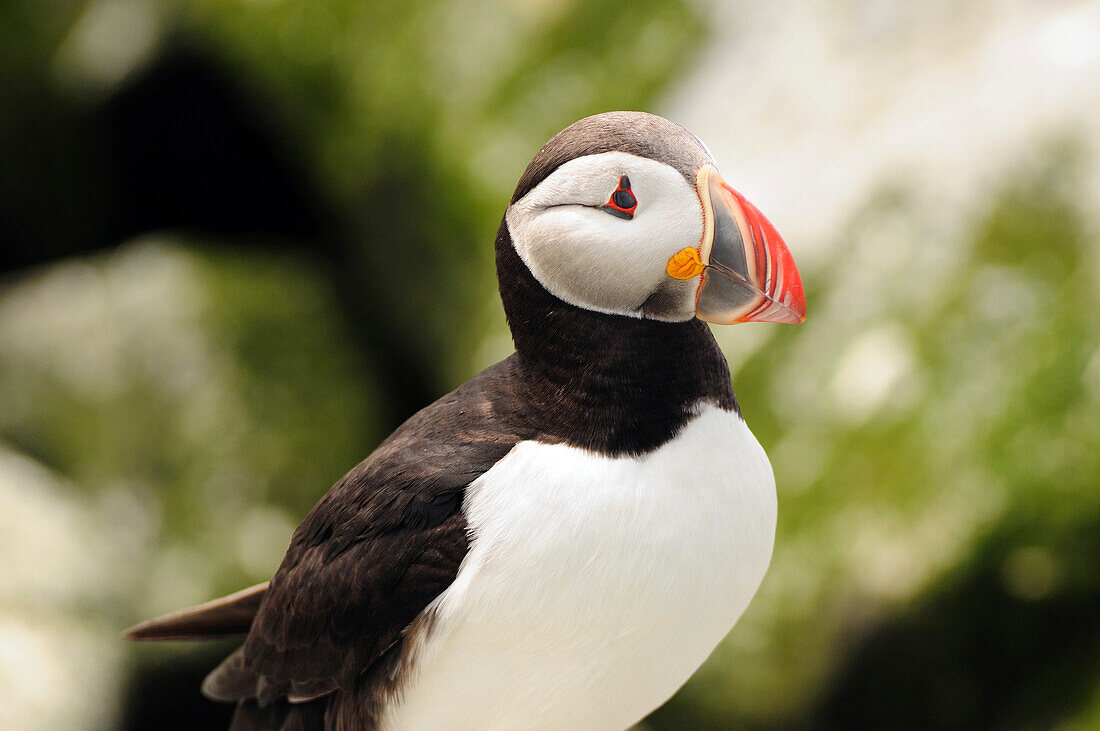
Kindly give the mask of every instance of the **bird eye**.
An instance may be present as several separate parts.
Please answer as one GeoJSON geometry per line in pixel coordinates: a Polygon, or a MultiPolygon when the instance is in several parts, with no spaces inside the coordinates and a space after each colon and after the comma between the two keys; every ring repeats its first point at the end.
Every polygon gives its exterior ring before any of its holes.
{"type": "Polygon", "coordinates": [[[637,199],[631,191],[629,178],[625,175],[620,177],[617,189],[613,193],[607,203],[603,206],[603,210],[620,218],[628,220],[632,219],[637,205],[637,199]]]}

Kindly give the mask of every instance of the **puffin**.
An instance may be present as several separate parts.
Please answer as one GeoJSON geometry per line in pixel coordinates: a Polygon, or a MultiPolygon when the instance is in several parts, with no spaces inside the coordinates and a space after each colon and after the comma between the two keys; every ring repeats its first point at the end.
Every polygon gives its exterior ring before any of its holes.
{"type": "Polygon", "coordinates": [[[124,634],[135,641],[243,636],[243,644],[206,677],[201,691],[212,700],[236,704],[231,730],[625,729],[639,721],[679,690],[740,618],[763,579],[772,555],[777,515],[776,487],[769,460],[743,419],[725,359],[707,323],[803,322],[806,296],[787,245],[764,215],[723,180],[707,147],[686,128],[644,112],[609,112],[581,119],[549,139],[522,173],[495,238],[500,295],[516,352],[415,414],[332,487],[295,530],[282,563],[270,581],[217,600],[139,624],[124,634]]]}

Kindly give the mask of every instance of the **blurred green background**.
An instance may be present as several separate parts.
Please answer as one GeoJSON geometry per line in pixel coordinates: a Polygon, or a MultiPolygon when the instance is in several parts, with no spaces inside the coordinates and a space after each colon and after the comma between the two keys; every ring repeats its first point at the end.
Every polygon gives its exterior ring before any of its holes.
{"type": "Polygon", "coordinates": [[[746,417],[774,462],[781,520],[772,568],[744,619],[687,687],[643,723],[645,728],[1100,728],[1100,2],[978,1],[967,3],[860,0],[782,3],[479,1],[395,3],[372,0],[11,0],[0,4],[0,673],[0,729],[201,729],[224,723],[230,709],[202,700],[197,683],[229,646],[128,646],[117,634],[134,621],[262,581],[275,569],[295,524],[328,487],[408,415],[511,351],[492,272],[492,237],[518,174],[546,138],[580,116],[610,109],[649,109],[688,126],[710,145],[727,179],[762,208],[785,236],[807,284],[809,319],[802,327],[751,325],[718,330],[746,417]]]}

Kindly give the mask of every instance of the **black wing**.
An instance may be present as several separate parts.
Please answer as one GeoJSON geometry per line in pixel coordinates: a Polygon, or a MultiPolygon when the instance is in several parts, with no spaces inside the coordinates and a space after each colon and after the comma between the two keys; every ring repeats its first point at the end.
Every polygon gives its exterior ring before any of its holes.
{"type": "Polygon", "coordinates": [[[267,589],[268,581],[221,598],[145,621],[124,631],[122,636],[135,641],[190,640],[212,639],[247,635],[267,589]]]}
{"type": "Polygon", "coordinates": [[[453,582],[468,548],[466,521],[461,509],[466,486],[498,462],[521,438],[505,417],[511,359],[492,368],[412,417],[363,462],[352,470],[318,503],[295,532],[284,560],[269,584],[242,650],[229,657],[204,683],[204,691],[210,698],[265,704],[284,696],[299,702],[338,690],[368,692],[363,682],[393,685],[393,659],[400,657],[405,632],[422,611],[453,582]]]}

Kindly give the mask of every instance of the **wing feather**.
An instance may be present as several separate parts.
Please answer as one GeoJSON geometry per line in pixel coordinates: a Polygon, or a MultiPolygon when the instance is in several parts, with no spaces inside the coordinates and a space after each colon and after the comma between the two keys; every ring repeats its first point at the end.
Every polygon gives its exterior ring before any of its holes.
{"type": "Polygon", "coordinates": [[[330,693],[348,691],[364,723],[401,684],[405,644],[425,634],[416,630],[418,617],[455,579],[468,549],[467,522],[461,508],[466,488],[531,433],[512,391],[517,363],[514,356],[490,368],[408,420],[324,496],[295,531],[285,557],[271,581],[209,603],[142,623],[125,632],[131,639],[182,639],[247,634],[245,643],[205,679],[202,692],[212,699],[239,703],[234,728],[311,728],[322,720],[330,693]]]}
{"type": "Polygon", "coordinates": [[[248,696],[264,703],[270,696],[311,699],[336,689],[370,695],[372,686],[393,688],[408,629],[428,605],[452,584],[468,549],[467,522],[461,509],[466,487],[500,460],[522,437],[511,419],[501,418],[510,361],[503,361],[409,419],[367,459],[349,472],[315,507],[296,530],[282,564],[268,585],[234,671],[244,677],[221,680],[236,693],[252,684],[248,696]]]}
{"type": "Polygon", "coordinates": [[[125,630],[122,635],[128,639],[141,641],[160,640],[200,640],[247,635],[267,589],[268,581],[219,599],[164,615],[141,623],[125,630]]]}

